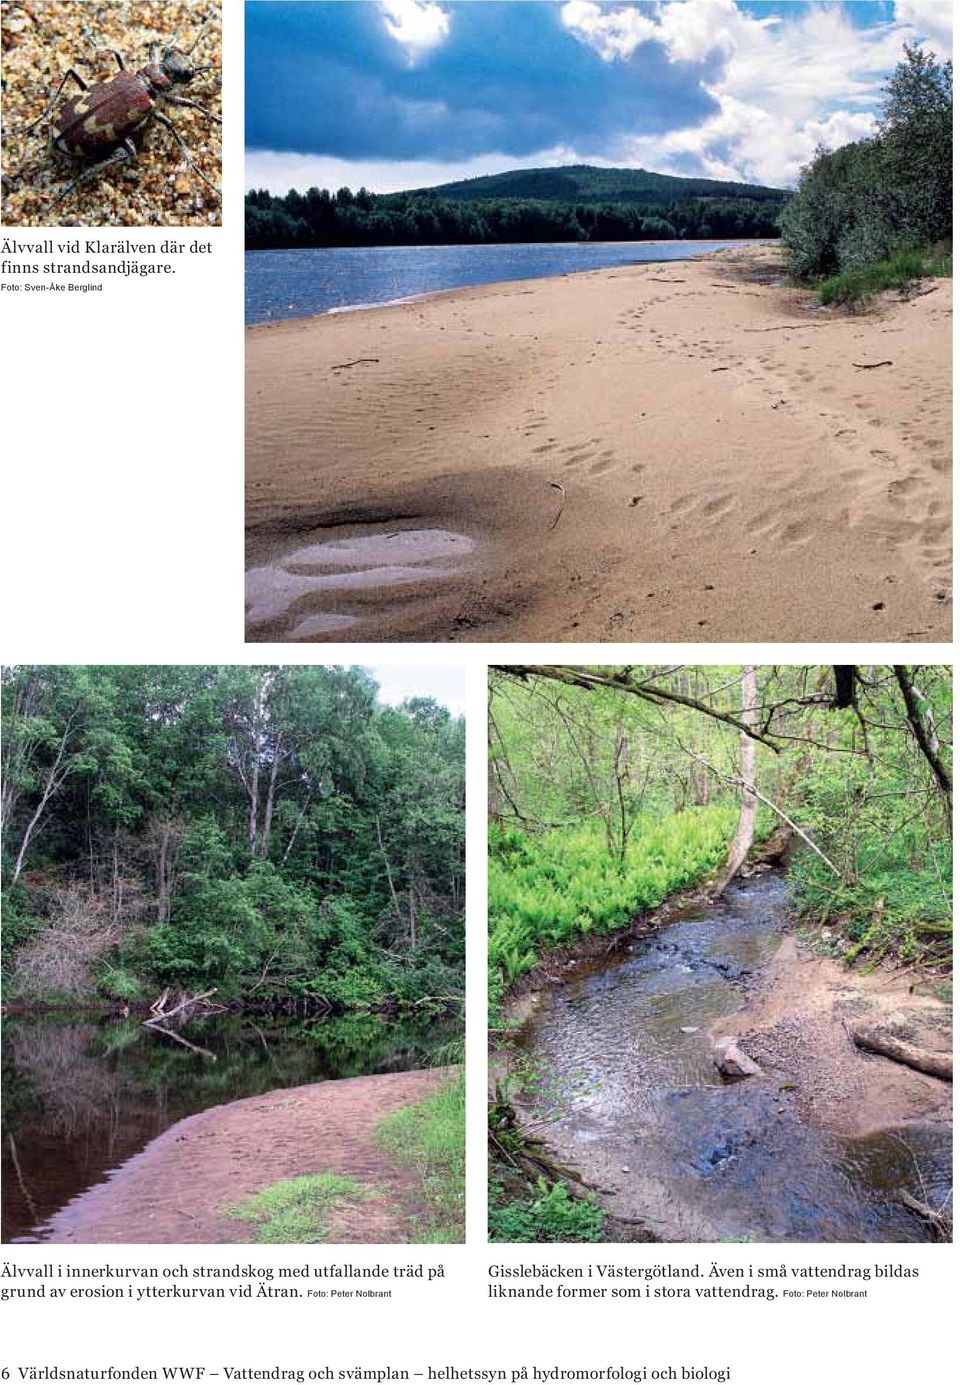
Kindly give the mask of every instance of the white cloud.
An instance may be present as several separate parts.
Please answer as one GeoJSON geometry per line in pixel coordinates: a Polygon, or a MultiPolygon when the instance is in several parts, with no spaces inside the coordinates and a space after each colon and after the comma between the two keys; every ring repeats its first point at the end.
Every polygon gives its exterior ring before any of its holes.
{"type": "Polygon", "coordinates": [[[629,59],[638,46],[657,37],[660,31],[658,23],[632,8],[613,10],[587,0],[570,0],[561,9],[562,22],[575,36],[588,44],[607,62],[629,59]]]}
{"type": "Polygon", "coordinates": [[[820,143],[831,149],[870,133],[882,82],[899,60],[905,40],[921,39],[946,55],[950,46],[951,6],[948,0],[898,0],[893,21],[859,29],[841,4],[798,5],[796,15],[757,17],[731,0],[671,0],[645,12],[573,0],[561,8],[562,21],[574,37],[591,47],[606,62],[629,61],[642,44],[654,41],[672,63],[699,64],[711,58],[720,70],[700,84],[719,108],[699,125],[657,136],[625,136],[623,157],[657,169],[785,185],[793,182],[820,143]]]}
{"type": "Polygon", "coordinates": [[[407,50],[408,57],[412,64],[419,54],[439,44],[449,34],[450,20],[448,12],[431,0],[379,0],[385,26],[390,35],[407,50]]]}
{"type": "Polygon", "coordinates": [[[896,19],[910,30],[929,47],[933,47],[942,60],[952,56],[953,0],[898,0],[894,7],[896,19]]]}
{"type": "MultiPolygon", "coordinates": [[[[556,167],[585,160],[575,148],[556,147],[521,157],[495,152],[456,162],[417,160],[345,160],[332,157],[273,151],[247,150],[244,180],[247,188],[264,188],[276,195],[283,195],[291,188],[304,190],[312,186],[331,189],[348,186],[355,190],[362,186],[371,191],[382,193],[407,190],[502,172],[517,168],[556,167]]],[[[591,159],[595,163],[609,163],[609,160],[591,159]]]]}

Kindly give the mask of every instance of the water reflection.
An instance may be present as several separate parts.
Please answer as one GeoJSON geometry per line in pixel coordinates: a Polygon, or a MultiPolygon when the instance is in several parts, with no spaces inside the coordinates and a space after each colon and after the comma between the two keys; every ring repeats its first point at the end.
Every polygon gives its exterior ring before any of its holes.
{"type": "Polygon", "coordinates": [[[43,1239],[35,1230],[68,1201],[94,1184],[179,1119],[213,1106],[277,1089],[330,1079],[423,1068],[446,1060],[442,1049],[454,1036],[454,1024],[350,1016],[318,1022],[232,1015],[211,1015],[189,1026],[189,1040],[215,1057],[193,1052],[132,1020],[101,1020],[85,1017],[8,1017],[3,1024],[2,1240],[43,1239]]]}

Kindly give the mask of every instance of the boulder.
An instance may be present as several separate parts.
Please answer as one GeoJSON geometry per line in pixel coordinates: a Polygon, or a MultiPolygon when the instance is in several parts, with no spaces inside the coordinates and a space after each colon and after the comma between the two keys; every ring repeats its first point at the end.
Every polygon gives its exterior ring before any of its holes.
{"type": "Polygon", "coordinates": [[[714,1064],[724,1077],[735,1080],[758,1076],[762,1076],[762,1070],[739,1046],[736,1037],[727,1036],[716,1039],[713,1049],[714,1064]]]}

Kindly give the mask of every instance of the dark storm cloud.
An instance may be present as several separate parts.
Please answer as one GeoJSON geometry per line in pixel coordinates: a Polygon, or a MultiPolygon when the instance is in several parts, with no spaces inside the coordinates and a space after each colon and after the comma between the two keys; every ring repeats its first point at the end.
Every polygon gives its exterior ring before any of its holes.
{"type": "Polygon", "coordinates": [[[708,63],[698,66],[695,77],[687,64],[669,64],[658,45],[644,44],[628,62],[608,64],[562,28],[558,5],[495,3],[449,5],[450,31],[441,43],[410,61],[407,51],[388,34],[378,5],[367,3],[251,3],[246,8],[247,148],[362,159],[457,161],[494,151],[519,156],[573,141],[582,155],[615,155],[627,112],[629,130],[653,134],[703,119],[714,107],[698,83],[712,75],[708,63]]]}

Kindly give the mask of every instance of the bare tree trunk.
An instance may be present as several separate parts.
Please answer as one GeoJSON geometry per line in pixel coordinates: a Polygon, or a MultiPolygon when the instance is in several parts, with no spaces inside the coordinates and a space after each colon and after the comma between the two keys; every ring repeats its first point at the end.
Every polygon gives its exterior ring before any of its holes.
{"type": "Polygon", "coordinates": [[[906,708],[909,725],[917,744],[928,764],[934,777],[937,787],[946,805],[948,825],[951,821],[952,807],[952,777],[940,755],[938,746],[930,734],[930,728],[925,722],[918,697],[908,670],[903,666],[894,666],[894,672],[906,708]]]}
{"type": "Polygon", "coordinates": [[[282,737],[278,737],[272,761],[267,793],[259,853],[262,859],[266,859],[268,854],[274,807],[277,776],[283,753],[283,744],[282,737]]]}
{"type": "Polygon", "coordinates": [[[379,815],[376,817],[376,825],[378,844],[384,861],[385,869],[392,900],[398,921],[402,926],[403,922],[403,915],[394,882],[390,864],[383,840],[379,815]]]}
{"type": "Polygon", "coordinates": [[[157,904],[157,921],[162,925],[170,921],[176,878],[175,862],[178,846],[182,836],[181,826],[176,819],[162,819],[153,824],[151,835],[155,844],[156,858],[157,904]]]}
{"type": "Polygon", "coordinates": [[[310,788],[299,814],[287,845],[284,851],[281,864],[284,864],[288,858],[295,844],[302,824],[306,814],[311,804],[313,796],[313,789],[310,788]]]}
{"type": "Polygon", "coordinates": [[[254,755],[248,792],[249,798],[248,839],[249,853],[254,854],[256,849],[259,809],[259,738],[256,737],[254,755]]]}
{"type": "Polygon", "coordinates": [[[73,717],[70,717],[60,742],[55,759],[47,775],[41,794],[40,800],[26,827],[16,858],[11,883],[16,883],[22,870],[25,857],[33,836],[40,824],[51,799],[55,797],[71,769],[70,761],[64,762],[71,733],[73,717]]]}
{"type": "MultiPolygon", "coordinates": [[[[757,798],[754,786],[756,774],[756,741],[745,729],[740,736],[740,765],[741,799],[738,825],[718,880],[711,893],[713,898],[721,896],[744,863],[753,843],[757,816],[757,798]]],[[[757,682],[755,666],[744,666],[741,676],[741,719],[745,727],[754,728],[757,722],[757,682]]]]}

